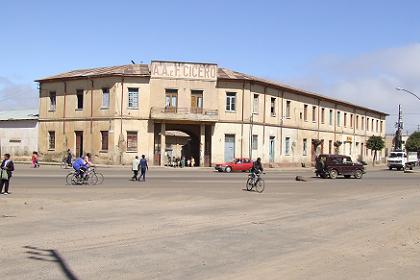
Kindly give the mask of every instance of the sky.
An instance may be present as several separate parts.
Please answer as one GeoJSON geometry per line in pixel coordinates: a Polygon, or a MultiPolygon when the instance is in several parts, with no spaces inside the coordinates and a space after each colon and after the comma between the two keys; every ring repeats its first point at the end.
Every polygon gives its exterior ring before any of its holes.
{"type": "Polygon", "coordinates": [[[164,60],[212,62],[224,67],[256,76],[271,79],[389,113],[387,132],[393,132],[399,103],[403,107],[405,130],[412,132],[420,125],[420,101],[410,95],[396,91],[394,87],[404,87],[420,95],[420,1],[335,0],[253,1],[198,1],[126,1],[81,1],[5,0],[0,2],[0,103],[6,109],[36,108],[38,103],[36,79],[75,69],[128,64],[132,60],[138,63],[148,63],[152,60],[164,60]]]}

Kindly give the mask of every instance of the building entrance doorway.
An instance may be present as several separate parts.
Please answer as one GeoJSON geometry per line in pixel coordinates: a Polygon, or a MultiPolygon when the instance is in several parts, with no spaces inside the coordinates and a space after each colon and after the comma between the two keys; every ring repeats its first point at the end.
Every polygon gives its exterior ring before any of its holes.
{"type": "Polygon", "coordinates": [[[75,147],[76,157],[80,157],[82,156],[84,151],[83,150],[83,132],[81,131],[75,131],[75,139],[76,137],[75,145],[76,143],[75,147]]]}
{"type": "Polygon", "coordinates": [[[211,166],[211,126],[204,125],[204,130],[203,132],[201,124],[183,124],[167,123],[163,124],[159,123],[155,123],[154,142],[155,149],[154,152],[154,165],[172,165],[174,161],[181,161],[183,158],[186,165],[188,161],[195,166],[211,166]]]}

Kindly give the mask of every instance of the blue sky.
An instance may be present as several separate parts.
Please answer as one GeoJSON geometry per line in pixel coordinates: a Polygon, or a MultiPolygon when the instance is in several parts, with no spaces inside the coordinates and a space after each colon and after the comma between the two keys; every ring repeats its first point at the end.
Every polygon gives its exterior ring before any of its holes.
{"type": "MultiPolygon", "coordinates": [[[[420,1],[218,1],[21,1],[2,1],[0,23],[0,99],[4,96],[8,97],[13,90],[25,97],[24,91],[32,89],[31,97],[36,88],[35,79],[73,69],[129,63],[131,59],[148,63],[151,59],[212,62],[235,70],[298,85],[325,95],[342,98],[392,113],[394,106],[390,102],[381,104],[373,103],[381,92],[372,93],[373,100],[365,102],[361,99],[373,90],[365,85],[371,80],[378,81],[389,78],[386,82],[420,91],[420,86],[415,78],[419,69],[414,65],[407,65],[415,73],[396,72],[392,63],[379,67],[375,66],[386,59],[399,62],[402,55],[409,63],[415,63],[405,56],[411,52],[415,59],[420,48],[420,1]],[[352,85],[362,83],[365,87],[347,92],[342,81],[352,85]],[[362,63],[354,65],[355,60],[362,63]],[[371,60],[371,64],[363,63],[371,60]]],[[[415,100],[403,96],[401,103],[406,102],[408,111],[412,111],[419,107],[411,107],[415,100]]],[[[420,122],[420,115],[410,115],[412,127],[420,122]]],[[[391,85],[389,96],[395,95],[391,85]]]]}

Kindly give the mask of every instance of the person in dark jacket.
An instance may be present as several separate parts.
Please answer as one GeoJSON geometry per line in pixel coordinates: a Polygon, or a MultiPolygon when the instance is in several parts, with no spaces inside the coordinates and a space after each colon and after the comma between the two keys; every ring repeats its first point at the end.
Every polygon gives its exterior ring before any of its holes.
{"type": "Polygon", "coordinates": [[[8,195],[9,193],[9,186],[13,171],[14,171],[14,164],[12,160],[10,158],[10,154],[5,154],[2,162],[0,166],[1,170],[2,173],[5,172],[7,175],[7,177],[3,173],[0,181],[0,186],[1,194],[8,195]],[[4,187],[4,193],[3,190],[3,185],[4,187]]]}
{"type": "Polygon", "coordinates": [[[143,156],[142,154],[141,159],[139,163],[139,168],[141,173],[139,179],[137,180],[141,181],[142,177],[144,182],[145,181],[146,171],[148,170],[148,166],[147,161],[144,154],[143,156]]]}
{"type": "Polygon", "coordinates": [[[253,163],[252,172],[254,173],[258,173],[263,172],[263,167],[261,162],[261,158],[259,156],[256,161],[253,163]]]}

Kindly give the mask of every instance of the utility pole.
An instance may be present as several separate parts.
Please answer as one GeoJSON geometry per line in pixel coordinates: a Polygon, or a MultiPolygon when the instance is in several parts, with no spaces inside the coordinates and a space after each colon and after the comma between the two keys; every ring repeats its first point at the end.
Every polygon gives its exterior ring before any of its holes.
{"type": "Polygon", "coordinates": [[[417,132],[420,132],[420,124],[418,124],[417,127],[417,132]]]}
{"type": "Polygon", "coordinates": [[[403,127],[402,116],[402,109],[400,103],[399,106],[398,120],[395,126],[397,129],[394,139],[394,150],[401,150],[402,148],[402,131],[403,127]]]}

